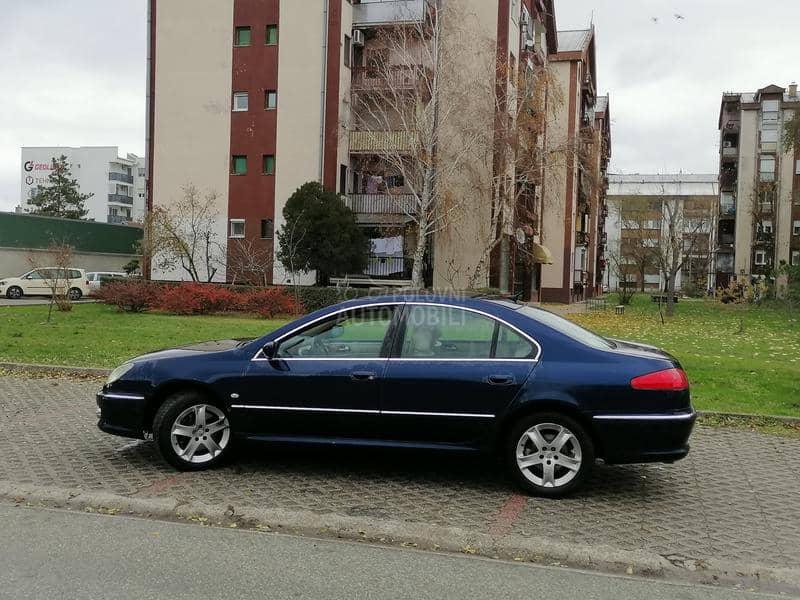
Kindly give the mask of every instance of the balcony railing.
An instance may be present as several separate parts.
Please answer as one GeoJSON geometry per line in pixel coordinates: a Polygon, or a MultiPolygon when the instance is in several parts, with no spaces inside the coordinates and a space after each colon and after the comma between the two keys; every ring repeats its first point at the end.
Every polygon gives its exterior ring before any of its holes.
{"type": "Polygon", "coordinates": [[[727,146],[722,148],[722,154],[723,158],[733,158],[737,157],[738,153],[738,147],[727,146]]]}
{"type": "Polygon", "coordinates": [[[589,233],[581,231],[576,231],[576,245],[588,245],[589,241],[589,233]]]}
{"type": "Polygon", "coordinates": [[[107,215],[107,223],[112,224],[126,224],[130,221],[130,217],[123,215],[107,215]]]}
{"type": "Polygon", "coordinates": [[[353,6],[353,28],[419,23],[424,20],[430,0],[362,0],[362,2],[353,6]]]}
{"type": "Polygon", "coordinates": [[[115,172],[109,172],[109,181],[118,181],[130,184],[132,184],[134,180],[133,176],[127,174],[115,172]]]}
{"type": "Polygon", "coordinates": [[[381,91],[385,90],[398,91],[414,89],[419,81],[424,77],[425,69],[420,65],[398,65],[381,68],[363,67],[355,67],[352,72],[352,89],[356,91],[381,91]]]}
{"type": "Polygon", "coordinates": [[[133,205],[133,197],[128,196],[119,194],[108,194],[108,201],[111,202],[124,204],[129,205],[133,205]]]}
{"type": "Polygon", "coordinates": [[[413,214],[415,205],[414,196],[410,194],[350,194],[345,199],[345,205],[357,214],[413,214]]]}
{"type": "Polygon", "coordinates": [[[720,216],[734,216],[736,211],[736,207],[735,202],[730,202],[726,203],[720,203],[720,216]]]}
{"type": "Polygon", "coordinates": [[[407,131],[351,131],[349,137],[350,152],[365,154],[387,152],[411,152],[416,145],[415,133],[407,131]]]}
{"type": "Polygon", "coordinates": [[[722,124],[722,128],[727,131],[738,131],[740,127],[740,121],[738,113],[727,113],[723,115],[722,124]]]}

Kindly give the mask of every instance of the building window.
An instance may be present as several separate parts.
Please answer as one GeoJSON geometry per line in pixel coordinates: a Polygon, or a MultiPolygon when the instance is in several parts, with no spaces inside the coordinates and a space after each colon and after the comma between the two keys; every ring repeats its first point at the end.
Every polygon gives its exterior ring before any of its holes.
{"type": "Polygon", "coordinates": [[[262,173],[265,175],[275,175],[275,155],[263,155],[262,162],[262,173]]]}
{"type": "Polygon", "coordinates": [[[247,172],[247,155],[233,155],[231,162],[231,173],[235,175],[245,175],[247,172]]]}
{"type": "Polygon", "coordinates": [[[270,219],[261,219],[261,239],[273,239],[274,232],[273,221],[270,219]]]}
{"type": "Polygon", "coordinates": [[[793,223],[793,235],[796,236],[800,236],[800,220],[794,220],[793,223]]]}
{"type": "Polygon", "coordinates": [[[276,24],[266,25],[266,45],[277,45],[278,41],[278,25],[276,24]]]}
{"type": "Polygon", "coordinates": [[[800,160],[796,160],[795,173],[795,175],[800,175],[800,160]]]}
{"type": "Polygon", "coordinates": [[[773,144],[778,142],[778,128],[776,123],[771,125],[764,125],[761,132],[761,144],[773,144]]]}
{"type": "Polygon", "coordinates": [[[344,39],[344,66],[351,67],[351,58],[352,50],[351,37],[345,34],[344,39]]]}
{"type": "Polygon", "coordinates": [[[273,90],[266,90],[265,93],[265,110],[275,110],[277,107],[277,91],[273,90]]]}
{"type": "Polygon", "coordinates": [[[235,27],[234,45],[238,47],[247,46],[251,45],[251,27],[235,27]]]}
{"type": "Polygon", "coordinates": [[[759,250],[755,252],[755,265],[759,266],[763,266],[767,264],[766,259],[766,252],[763,250],[759,250]]]}
{"type": "Polygon", "coordinates": [[[248,92],[234,92],[233,95],[232,110],[235,112],[247,111],[249,106],[249,101],[248,92]]]}
{"type": "Polygon", "coordinates": [[[245,219],[230,219],[230,227],[229,238],[245,238],[245,219]]]}
{"type": "Polygon", "coordinates": [[[779,100],[764,100],[762,103],[762,123],[777,123],[779,119],[779,100]]]}
{"type": "Polygon", "coordinates": [[[769,234],[773,233],[773,225],[771,220],[764,220],[759,227],[759,231],[764,233],[769,234]]]}
{"type": "Polygon", "coordinates": [[[348,169],[347,165],[340,165],[339,184],[339,193],[344,196],[347,192],[347,183],[348,169]]]}
{"type": "Polygon", "coordinates": [[[775,180],[775,157],[768,155],[761,155],[760,160],[760,180],[763,182],[770,182],[775,180]]]}
{"type": "Polygon", "coordinates": [[[792,266],[800,266],[800,250],[792,250],[791,255],[791,257],[790,261],[792,266]]]}

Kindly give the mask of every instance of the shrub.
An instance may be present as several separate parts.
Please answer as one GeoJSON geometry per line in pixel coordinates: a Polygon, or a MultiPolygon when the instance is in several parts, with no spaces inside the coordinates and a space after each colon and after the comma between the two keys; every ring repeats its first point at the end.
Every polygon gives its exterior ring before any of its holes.
{"type": "MultiPolygon", "coordinates": [[[[370,290],[362,288],[344,288],[311,286],[300,286],[297,288],[299,299],[303,306],[309,313],[347,300],[368,296],[370,295],[370,290]]],[[[287,293],[293,294],[293,290],[287,289],[287,293]]]]}
{"type": "Polygon", "coordinates": [[[302,311],[303,307],[297,303],[290,291],[284,288],[272,287],[273,288],[258,289],[250,292],[244,298],[243,309],[256,314],[264,318],[271,318],[280,315],[298,314],[302,311]]]}
{"type": "Polygon", "coordinates": [[[164,311],[179,314],[206,314],[240,310],[243,304],[244,296],[227,288],[211,284],[193,283],[184,283],[163,289],[157,303],[157,308],[164,311]]]}
{"type": "Polygon", "coordinates": [[[127,312],[140,312],[154,307],[162,288],[150,282],[139,280],[118,280],[105,283],[93,294],[104,303],[117,306],[119,310],[127,312]]]}

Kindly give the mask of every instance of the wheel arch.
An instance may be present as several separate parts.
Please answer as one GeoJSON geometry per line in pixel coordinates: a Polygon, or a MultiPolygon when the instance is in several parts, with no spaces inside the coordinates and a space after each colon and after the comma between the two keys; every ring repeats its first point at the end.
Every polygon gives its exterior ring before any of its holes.
{"type": "Polygon", "coordinates": [[[540,413],[554,412],[562,414],[574,420],[583,427],[591,438],[595,451],[595,456],[604,457],[604,450],[591,418],[582,412],[575,403],[564,399],[554,399],[548,398],[531,400],[519,404],[506,414],[497,426],[495,441],[495,449],[499,451],[515,424],[521,419],[540,413]]]}
{"type": "Polygon", "coordinates": [[[170,380],[160,384],[153,392],[148,399],[144,421],[145,425],[152,431],[155,417],[159,409],[168,398],[180,392],[196,392],[221,407],[226,407],[219,394],[208,384],[194,380],[170,380]]]}

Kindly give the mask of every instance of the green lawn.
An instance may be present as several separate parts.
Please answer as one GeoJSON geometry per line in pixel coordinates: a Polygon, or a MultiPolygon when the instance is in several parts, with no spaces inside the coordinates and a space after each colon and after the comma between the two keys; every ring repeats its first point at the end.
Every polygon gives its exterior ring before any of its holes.
{"type": "Polygon", "coordinates": [[[676,315],[662,325],[657,306],[650,301],[649,296],[637,296],[622,316],[615,315],[612,302],[607,310],[570,315],[571,319],[589,329],[608,336],[645,342],[661,347],[676,356],[682,363],[692,384],[693,402],[698,409],[791,416],[800,416],[800,314],[783,309],[720,304],[702,300],[681,300],[676,307],[676,315]]]}
{"type": "Polygon", "coordinates": [[[27,363],[104,367],[114,367],[127,359],[143,353],[168,347],[213,339],[218,339],[260,336],[284,324],[286,320],[269,320],[236,316],[177,316],[153,313],[134,314],[117,312],[115,308],[99,304],[77,304],[69,314],[54,311],[52,323],[46,324],[47,306],[0,307],[0,360],[27,363]]]}
{"type": "MultiPolygon", "coordinates": [[[[601,334],[650,343],[666,349],[681,360],[692,384],[694,403],[698,409],[778,415],[800,416],[800,315],[779,309],[721,305],[703,301],[681,301],[677,307],[677,315],[662,325],[656,306],[643,296],[635,298],[623,316],[615,315],[611,303],[608,310],[570,315],[574,321],[601,334]]],[[[47,306],[0,307],[0,360],[25,363],[110,367],[139,354],[167,347],[212,339],[259,336],[283,324],[284,320],[267,320],[235,316],[182,316],[118,313],[114,308],[97,304],[75,305],[71,313],[54,313],[52,324],[46,324],[47,306]]]]}

